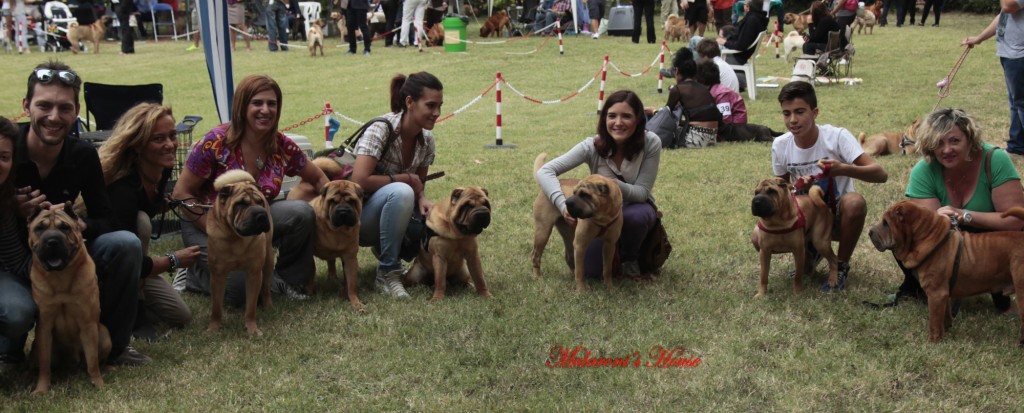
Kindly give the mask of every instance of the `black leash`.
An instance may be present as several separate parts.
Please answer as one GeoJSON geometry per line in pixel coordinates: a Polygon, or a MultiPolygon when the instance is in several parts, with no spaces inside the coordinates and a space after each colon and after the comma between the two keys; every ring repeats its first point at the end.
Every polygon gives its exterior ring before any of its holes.
{"type": "MultiPolygon", "coordinates": [[[[958,279],[959,270],[961,262],[964,239],[963,233],[959,228],[955,217],[950,217],[951,223],[951,227],[947,235],[946,239],[955,232],[959,235],[959,241],[953,265],[952,272],[949,282],[949,291],[952,291],[958,279]]],[[[864,300],[862,304],[875,309],[882,309],[897,306],[899,301],[902,296],[898,290],[893,301],[888,303],[880,304],[864,300]]],[[[914,277],[920,284],[920,277],[918,277],[916,270],[911,270],[914,277]]]]}

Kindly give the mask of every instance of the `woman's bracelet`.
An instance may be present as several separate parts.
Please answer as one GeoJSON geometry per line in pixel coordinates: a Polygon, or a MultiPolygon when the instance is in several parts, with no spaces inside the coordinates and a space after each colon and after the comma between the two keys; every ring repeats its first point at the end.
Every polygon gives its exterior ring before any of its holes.
{"type": "Polygon", "coordinates": [[[392,183],[396,182],[396,179],[394,175],[389,173],[388,175],[387,173],[388,178],[390,179],[390,183],[392,183]]]}
{"type": "Polygon", "coordinates": [[[172,272],[180,267],[180,262],[177,256],[173,253],[167,253],[166,256],[169,260],[169,267],[167,270],[168,273],[172,272]]]}

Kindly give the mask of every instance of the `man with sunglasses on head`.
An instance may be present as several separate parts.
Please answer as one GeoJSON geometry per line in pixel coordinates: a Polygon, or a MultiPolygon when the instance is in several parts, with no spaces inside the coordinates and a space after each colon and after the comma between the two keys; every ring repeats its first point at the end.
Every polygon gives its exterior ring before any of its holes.
{"type": "MultiPolygon", "coordinates": [[[[72,202],[82,195],[89,217],[78,218],[89,253],[95,262],[100,291],[101,321],[110,331],[112,348],[107,365],[143,365],[152,360],[129,346],[137,310],[137,298],[142,260],[141,243],[135,234],[125,231],[112,231],[111,218],[113,210],[106,189],[97,150],[91,145],[77,136],[80,91],[82,80],[65,64],[52,60],[36,67],[29,75],[27,94],[23,101],[23,110],[29,114],[30,123],[20,125],[20,135],[15,143],[13,171],[18,212],[22,219],[29,220],[36,209],[72,202]]],[[[23,355],[24,342],[35,318],[35,308],[9,313],[6,320],[0,318],[0,322],[20,327],[25,331],[13,335],[9,330],[0,339],[0,353],[14,360],[23,355]],[[29,320],[10,320],[12,314],[20,314],[29,320]]],[[[22,293],[31,301],[31,287],[26,279],[22,293]]],[[[4,296],[10,296],[14,291],[6,291],[4,296]]],[[[11,303],[0,303],[2,307],[11,303]]]]}

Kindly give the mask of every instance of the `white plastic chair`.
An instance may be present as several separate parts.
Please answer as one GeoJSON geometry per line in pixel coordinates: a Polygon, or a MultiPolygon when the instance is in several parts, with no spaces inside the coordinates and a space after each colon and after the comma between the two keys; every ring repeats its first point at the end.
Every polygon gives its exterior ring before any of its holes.
{"type": "MultiPolygon", "coordinates": [[[[756,99],[755,57],[761,44],[762,40],[767,31],[762,31],[753,43],[748,49],[752,51],[750,57],[745,64],[741,65],[729,64],[734,71],[743,72],[746,82],[748,95],[752,101],[756,99]]],[[[728,55],[740,53],[740,50],[722,49],[721,54],[723,58],[728,55]]]]}
{"type": "Polygon", "coordinates": [[[309,32],[310,26],[313,22],[320,18],[322,11],[322,7],[319,2],[309,1],[304,2],[299,2],[301,13],[304,19],[305,31],[307,33],[309,32]]]}
{"type": "Polygon", "coordinates": [[[174,10],[170,4],[162,3],[153,3],[150,9],[151,15],[151,19],[153,26],[153,31],[154,41],[157,41],[159,36],[158,33],[160,26],[170,26],[173,35],[164,35],[164,37],[170,37],[175,40],[177,39],[175,16],[174,10]],[[170,17],[170,22],[164,21],[157,21],[156,16],[157,13],[167,13],[170,17]]]}

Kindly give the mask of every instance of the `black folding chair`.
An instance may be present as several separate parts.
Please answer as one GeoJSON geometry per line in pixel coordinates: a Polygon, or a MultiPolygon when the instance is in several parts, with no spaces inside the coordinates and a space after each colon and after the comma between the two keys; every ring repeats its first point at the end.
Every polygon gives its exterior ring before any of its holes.
{"type": "Polygon", "coordinates": [[[83,86],[83,93],[86,109],[86,127],[92,124],[92,118],[95,117],[95,127],[89,130],[99,131],[112,129],[121,115],[139,103],[146,102],[162,104],[163,96],[162,84],[126,85],[113,85],[85,82],[83,86]]]}

